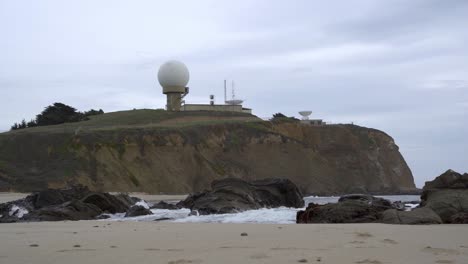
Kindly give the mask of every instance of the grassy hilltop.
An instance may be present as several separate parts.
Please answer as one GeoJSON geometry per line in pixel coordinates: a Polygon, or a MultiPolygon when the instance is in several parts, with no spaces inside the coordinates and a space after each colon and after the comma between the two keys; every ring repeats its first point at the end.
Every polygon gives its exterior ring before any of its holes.
{"type": "Polygon", "coordinates": [[[129,129],[139,129],[150,128],[154,129],[161,128],[166,128],[185,127],[189,126],[233,122],[260,121],[262,120],[250,114],[231,112],[210,112],[204,111],[182,112],[169,112],[164,110],[141,109],[135,110],[112,112],[99,115],[90,116],[88,120],[84,121],[47,126],[34,127],[26,129],[12,131],[9,133],[34,133],[38,132],[53,133],[76,133],[87,131],[129,129]]]}

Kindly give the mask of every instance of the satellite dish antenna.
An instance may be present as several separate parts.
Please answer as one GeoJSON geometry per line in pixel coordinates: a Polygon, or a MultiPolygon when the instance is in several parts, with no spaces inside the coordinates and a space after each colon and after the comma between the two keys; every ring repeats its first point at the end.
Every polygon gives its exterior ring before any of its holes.
{"type": "Polygon", "coordinates": [[[243,100],[237,99],[235,98],[235,94],[234,81],[232,81],[232,99],[230,100],[226,100],[226,79],[224,83],[225,85],[225,104],[230,105],[241,105],[243,102],[243,100]]]}
{"type": "Polygon", "coordinates": [[[301,111],[298,113],[302,116],[302,120],[309,120],[309,117],[312,113],[312,111],[301,111]]]}

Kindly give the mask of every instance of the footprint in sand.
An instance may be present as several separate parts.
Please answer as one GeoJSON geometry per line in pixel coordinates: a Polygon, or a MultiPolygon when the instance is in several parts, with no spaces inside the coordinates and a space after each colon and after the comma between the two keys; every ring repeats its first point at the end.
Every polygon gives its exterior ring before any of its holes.
{"type": "Polygon", "coordinates": [[[160,251],[160,249],[158,248],[145,248],[144,251],[160,251]]]}
{"type": "Polygon", "coordinates": [[[246,249],[251,248],[253,247],[243,246],[222,246],[218,248],[221,249],[246,249]]]}
{"type": "Polygon", "coordinates": [[[167,251],[174,252],[180,252],[185,250],[183,249],[167,249],[167,251]]]}
{"type": "Polygon", "coordinates": [[[367,232],[356,232],[354,233],[357,237],[366,239],[367,238],[373,237],[373,235],[367,232]]]}
{"type": "Polygon", "coordinates": [[[271,257],[263,253],[256,253],[258,254],[254,254],[249,257],[252,259],[264,259],[269,258],[271,257]]]}
{"type": "Polygon", "coordinates": [[[388,244],[394,244],[394,245],[399,243],[394,240],[390,239],[384,239],[380,242],[388,244]]]}
{"type": "Polygon", "coordinates": [[[65,252],[83,252],[96,251],[96,249],[84,249],[78,248],[80,249],[67,249],[55,251],[58,252],[62,253],[65,252]]]}
{"type": "Polygon", "coordinates": [[[382,264],[382,262],[378,260],[364,259],[365,260],[357,261],[354,263],[361,264],[382,264]]]}
{"type": "Polygon", "coordinates": [[[182,259],[178,259],[180,260],[169,261],[168,264],[180,264],[197,263],[202,263],[202,261],[200,260],[192,260],[182,259]]]}
{"type": "Polygon", "coordinates": [[[304,248],[288,247],[273,247],[275,248],[270,248],[270,250],[309,250],[309,248],[304,248]]]}
{"type": "Polygon", "coordinates": [[[435,248],[428,246],[426,247],[421,251],[431,253],[435,255],[443,255],[447,256],[452,255],[459,255],[460,253],[459,251],[452,249],[439,248],[435,248]]]}
{"type": "Polygon", "coordinates": [[[363,244],[366,242],[362,241],[359,241],[355,240],[350,242],[348,243],[350,244],[363,244]]]}

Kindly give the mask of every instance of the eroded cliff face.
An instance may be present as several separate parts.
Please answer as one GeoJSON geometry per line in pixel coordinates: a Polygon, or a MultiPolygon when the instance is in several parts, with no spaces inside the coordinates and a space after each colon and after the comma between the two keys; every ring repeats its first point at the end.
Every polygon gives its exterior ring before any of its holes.
{"type": "Polygon", "coordinates": [[[231,176],[249,180],[279,177],[291,179],[306,194],[324,195],[361,192],[386,193],[399,193],[414,190],[415,186],[412,174],[392,138],[380,131],[351,125],[308,126],[295,123],[245,122],[194,126],[179,128],[124,129],[74,133],[9,133],[0,135],[0,190],[30,191],[53,187],[63,187],[77,182],[99,191],[141,191],[151,193],[186,193],[207,189],[213,180],[231,176]]]}

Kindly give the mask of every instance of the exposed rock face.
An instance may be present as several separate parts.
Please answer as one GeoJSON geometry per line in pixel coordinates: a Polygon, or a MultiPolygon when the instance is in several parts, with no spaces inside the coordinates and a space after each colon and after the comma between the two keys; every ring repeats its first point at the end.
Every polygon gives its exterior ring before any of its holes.
{"type": "MultiPolygon", "coordinates": [[[[139,128],[130,126],[120,129],[102,128],[98,131],[87,129],[68,131],[62,126],[35,128],[0,134],[0,186],[6,190],[27,191],[38,191],[49,187],[60,188],[77,183],[85,185],[94,191],[110,191],[184,194],[206,190],[212,181],[230,176],[246,180],[285,177],[296,183],[304,194],[327,195],[349,193],[395,193],[408,192],[415,189],[412,174],[391,137],[381,131],[352,125],[307,126],[295,123],[260,122],[203,124],[174,127],[149,127],[139,128]]],[[[86,127],[86,123],[73,125],[86,127]]],[[[106,114],[98,118],[106,118],[106,114]]]]}
{"type": "Polygon", "coordinates": [[[340,198],[338,203],[322,205],[311,203],[308,205],[305,211],[300,211],[297,213],[296,220],[297,223],[370,223],[379,222],[381,218],[381,213],[386,210],[393,208],[391,202],[387,200],[367,195],[348,195],[340,198]]]}
{"type": "Polygon", "coordinates": [[[193,211],[197,211],[200,215],[213,214],[232,213],[261,208],[271,208],[283,206],[288,207],[303,207],[304,203],[302,195],[299,190],[290,180],[284,179],[268,179],[249,182],[234,178],[229,178],[212,182],[212,190],[191,195],[177,205],[184,207],[189,208],[193,211]]]}
{"type": "Polygon", "coordinates": [[[107,193],[93,193],[84,197],[82,200],[85,203],[92,204],[98,207],[104,212],[113,214],[115,213],[124,212],[128,210],[128,208],[134,203],[129,203],[127,200],[121,199],[119,197],[111,195],[107,193]]]}
{"type": "Polygon", "coordinates": [[[143,206],[139,205],[135,205],[135,206],[130,207],[127,211],[125,215],[125,217],[133,217],[145,215],[152,215],[152,214],[151,210],[148,209],[143,206]]]}
{"type": "Polygon", "coordinates": [[[99,193],[91,192],[88,188],[81,186],[75,186],[71,188],[60,190],[54,189],[50,189],[29,195],[26,198],[6,203],[0,205],[0,223],[8,222],[29,221],[51,221],[74,220],[84,220],[95,219],[103,213],[122,213],[127,211],[134,203],[134,199],[126,195],[120,194],[115,196],[107,193],[99,193]]]}
{"type": "Polygon", "coordinates": [[[63,203],[58,205],[52,206],[43,207],[30,213],[25,215],[22,219],[24,221],[52,221],[75,220],[88,220],[95,219],[99,215],[103,213],[98,207],[92,204],[86,203],[79,200],[72,200],[72,201],[63,203]]]}
{"type": "Polygon", "coordinates": [[[462,175],[452,170],[449,170],[444,173],[432,181],[426,183],[423,189],[423,192],[421,196],[421,206],[431,208],[434,212],[438,214],[444,223],[457,223],[464,222],[465,216],[468,212],[468,174],[464,174],[462,175]]]}
{"type": "Polygon", "coordinates": [[[164,201],[160,201],[160,202],[151,206],[151,209],[161,209],[174,210],[181,209],[181,207],[175,204],[171,204],[164,201]]]}
{"type": "Polygon", "coordinates": [[[390,209],[383,212],[382,217],[382,222],[389,224],[404,224],[408,225],[427,224],[441,224],[442,222],[441,218],[430,208],[417,208],[411,211],[399,211],[395,209],[390,209]]]}

